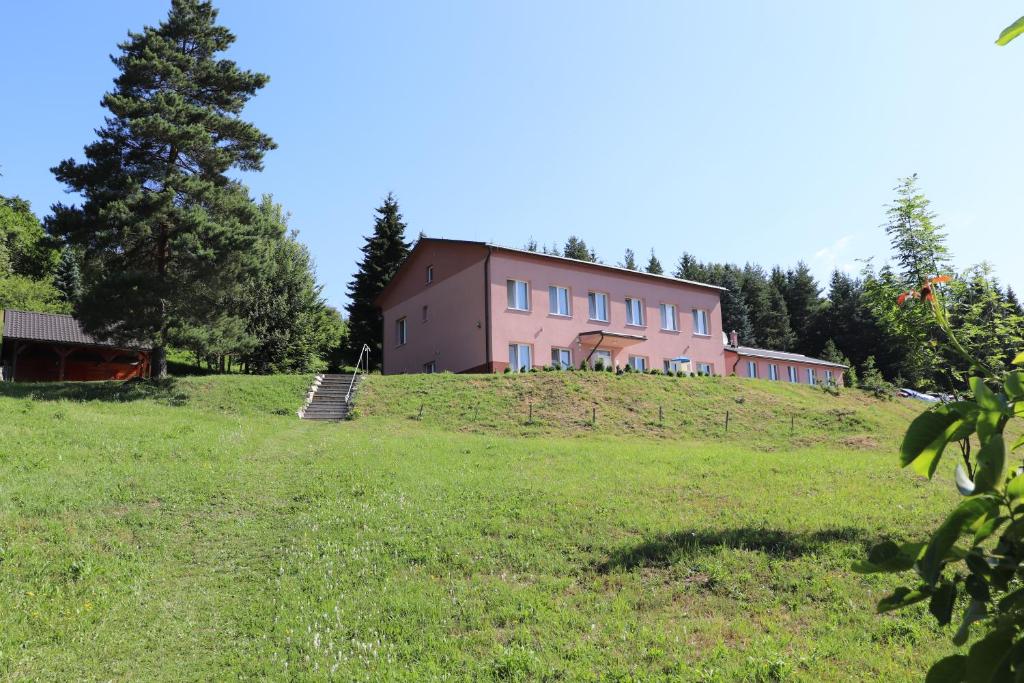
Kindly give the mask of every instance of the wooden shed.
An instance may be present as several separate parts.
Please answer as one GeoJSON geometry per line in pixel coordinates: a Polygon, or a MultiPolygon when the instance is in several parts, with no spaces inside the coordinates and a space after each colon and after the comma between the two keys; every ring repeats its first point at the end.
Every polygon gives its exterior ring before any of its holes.
{"type": "Polygon", "coordinates": [[[6,380],[27,382],[124,380],[150,377],[150,349],[143,346],[127,346],[96,338],[86,333],[74,317],[66,315],[8,310],[4,310],[2,341],[0,345],[0,377],[6,380]]]}

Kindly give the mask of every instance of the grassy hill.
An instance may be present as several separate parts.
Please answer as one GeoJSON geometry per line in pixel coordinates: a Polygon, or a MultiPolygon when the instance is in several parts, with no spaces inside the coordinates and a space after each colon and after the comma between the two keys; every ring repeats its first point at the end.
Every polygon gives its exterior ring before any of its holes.
{"type": "Polygon", "coordinates": [[[369,376],[364,384],[358,400],[358,415],[398,419],[414,418],[440,429],[514,436],[540,435],[582,437],[616,435],[681,440],[723,439],[769,449],[829,444],[856,447],[891,446],[923,404],[904,401],[880,401],[858,390],[843,390],[837,396],[807,385],[715,377],[677,377],[589,372],[544,372],[525,375],[441,375],[369,376]],[[724,423],[729,412],[728,434],[724,423]]]}
{"type": "Polygon", "coordinates": [[[209,680],[213,679],[466,680],[920,680],[928,662],[951,650],[948,630],[936,628],[921,610],[876,616],[873,603],[894,585],[891,578],[854,575],[847,568],[875,539],[921,537],[938,523],[955,497],[944,466],[939,481],[928,484],[897,468],[892,446],[919,405],[876,401],[850,391],[835,397],[816,389],[738,380],[540,374],[518,377],[371,377],[361,391],[357,420],[342,424],[303,423],[294,417],[309,377],[189,377],[162,388],[145,385],[0,385],[0,678],[7,680],[209,680]],[[723,438],[725,408],[730,410],[730,434],[723,438]],[[586,422],[596,405],[597,425],[586,422]]]}

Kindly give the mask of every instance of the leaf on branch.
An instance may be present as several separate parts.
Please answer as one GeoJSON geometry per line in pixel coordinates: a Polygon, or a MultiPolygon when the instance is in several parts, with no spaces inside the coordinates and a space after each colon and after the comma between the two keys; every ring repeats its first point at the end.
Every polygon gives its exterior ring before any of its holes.
{"type": "Polygon", "coordinates": [[[950,623],[951,619],[957,591],[955,584],[946,582],[941,585],[932,596],[929,606],[929,610],[936,619],[940,625],[944,626],[950,623]]]}
{"type": "Polygon", "coordinates": [[[929,670],[924,683],[960,683],[966,679],[967,671],[967,655],[956,654],[946,657],[934,663],[929,670]]]}
{"type": "MultiPolygon", "coordinates": [[[[1011,502],[1011,508],[1013,503],[1022,498],[1024,498],[1024,475],[1019,474],[1011,479],[1007,485],[1006,490],[1006,494],[1011,502]]],[[[1021,445],[1019,442],[1017,446],[1021,445]]]]}
{"type": "Polygon", "coordinates": [[[1022,436],[1014,445],[1011,450],[1015,450],[1019,448],[1024,445],[1024,436],[1022,436]]]}
{"type": "Polygon", "coordinates": [[[970,377],[969,382],[970,386],[974,394],[975,400],[981,408],[988,411],[1003,412],[1006,406],[1000,399],[1000,397],[991,390],[980,377],[970,377]]]}
{"type": "Polygon", "coordinates": [[[969,636],[970,626],[975,622],[984,619],[987,615],[987,608],[985,604],[973,599],[964,614],[961,625],[952,640],[954,644],[959,646],[965,644],[969,636]]]}
{"type": "Polygon", "coordinates": [[[910,465],[916,473],[929,478],[933,476],[945,447],[950,441],[965,438],[974,431],[974,419],[965,419],[964,413],[977,416],[977,407],[972,404],[962,402],[940,406],[919,415],[911,424],[906,433],[900,449],[900,460],[903,467],[910,465]]]}
{"type": "Polygon", "coordinates": [[[1002,435],[997,433],[985,442],[977,455],[977,467],[974,480],[976,492],[980,493],[993,490],[1003,481],[1006,461],[1005,445],[1002,435]]]}
{"type": "MultiPolygon", "coordinates": [[[[1024,365],[1024,352],[1019,352],[1012,362],[1013,365],[1024,365]]],[[[1019,21],[1024,20],[1023,16],[1019,21]]]]}
{"type": "Polygon", "coordinates": [[[967,667],[972,681],[1001,681],[1008,680],[1012,675],[1009,668],[1009,663],[1015,631],[1012,627],[1003,627],[990,632],[984,637],[972,645],[967,656],[967,667]]]}
{"type": "Polygon", "coordinates": [[[1015,371],[1008,374],[1004,383],[1004,387],[1008,396],[1014,400],[1019,400],[1024,399],[1024,371],[1015,371]]]}
{"type": "MultiPolygon", "coordinates": [[[[1002,31],[996,41],[996,44],[1003,47],[1024,32],[1024,17],[1021,17],[1002,31]]],[[[1020,356],[1018,356],[1018,360],[1020,360],[1020,356]]]]}
{"type": "Polygon", "coordinates": [[[935,532],[917,564],[917,572],[927,584],[932,585],[939,579],[943,566],[960,535],[965,529],[983,517],[996,517],[999,509],[998,501],[992,497],[983,495],[963,501],[950,515],[947,519],[935,532]]]}

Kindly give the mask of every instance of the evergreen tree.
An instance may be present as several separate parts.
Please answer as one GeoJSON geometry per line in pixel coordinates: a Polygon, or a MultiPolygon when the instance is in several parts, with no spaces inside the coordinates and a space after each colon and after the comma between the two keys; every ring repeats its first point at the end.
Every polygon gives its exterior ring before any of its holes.
{"type": "Polygon", "coordinates": [[[636,271],[640,269],[636,262],[633,250],[626,248],[624,256],[624,261],[617,266],[636,271]]]}
{"type": "Polygon", "coordinates": [[[784,283],[780,288],[785,300],[790,323],[795,339],[793,350],[808,355],[813,355],[820,348],[820,340],[816,338],[815,331],[816,320],[822,311],[821,289],[806,263],[800,260],[795,268],[786,272],[784,283]]]}
{"type": "Polygon", "coordinates": [[[379,367],[382,355],[383,318],[374,301],[397,271],[409,252],[409,245],[405,241],[405,224],[393,194],[389,193],[381,206],[377,208],[373,234],[366,238],[362,249],[363,257],[358,270],[348,287],[350,302],[347,306],[349,361],[355,363],[364,344],[371,348],[370,363],[371,368],[379,367]]]}
{"type": "Polygon", "coordinates": [[[1019,301],[1012,287],[1007,286],[1005,297],[1005,301],[1010,306],[1011,310],[1015,311],[1018,316],[1024,317],[1024,308],[1019,301]]]}
{"type": "Polygon", "coordinates": [[[664,270],[660,261],[656,258],[653,248],[650,253],[650,258],[646,267],[646,272],[651,274],[662,275],[664,274],[664,270]]]}
{"type": "Polygon", "coordinates": [[[524,250],[531,252],[538,252],[538,245],[535,239],[531,236],[527,243],[524,247],[524,250]]]}
{"type": "Polygon", "coordinates": [[[948,250],[945,244],[946,235],[941,226],[935,223],[936,215],[929,210],[930,202],[917,188],[917,174],[899,180],[896,188],[897,198],[888,206],[886,230],[897,262],[901,268],[900,274],[907,289],[921,286],[929,277],[940,274],[948,266],[948,250]]]}
{"type": "Polygon", "coordinates": [[[775,285],[770,283],[766,289],[767,297],[767,306],[759,312],[755,325],[756,333],[760,335],[761,342],[765,348],[782,351],[789,351],[793,348],[795,337],[790,326],[789,316],[783,295],[775,285]]]}
{"type": "Polygon", "coordinates": [[[750,318],[749,310],[742,292],[742,281],[736,269],[725,269],[722,274],[722,278],[715,284],[727,288],[720,294],[722,312],[723,326],[725,333],[736,331],[740,345],[751,346],[756,345],[753,328],[750,318]]]}
{"type": "Polygon", "coordinates": [[[65,247],[62,252],[58,264],[54,284],[64,297],[71,305],[75,305],[81,297],[82,291],[81,274],[77,255],[72,247],[65,247]]]}
{"type": "MultiPolygon", "coordinates": [[[[674,275],[677,278],[700,282],[706,282],[706,278],[704,269],[698,260],[692,254],[684,253],[679,260],[674,275]]],[[[722,283],[716,283],[723,286],[722,283]]]]}
{"type": "Polygon", "coordinates": [[[598,260],[595,252],[587,247],[586,243],[581,239],[573,235],[568,238],[564,247],[562,255],[567,258],[590,262],[597,262],[598,260]]]}
{"type": "Polygon", "coordinates": [[[325,304],[321,297],[321,288],[316,281],[313,261],[307,248],[297,240],[297,232],[288,230],[288,214],[266,194],[260,205],[261,217],[272,225],[275,237],[262,240],[259,246],[261,265],[245,282],[241,296],[237,302],[245,317],[246,348],[241,355],[248,372],[309,372],[321,370],[327,365],[321,360],[330,349],[323,347],[340,344],[340,335],[335,334],[332,340],[322,340],[325,304]]]}
{"type": "Polygon", "coordinates": [[[57,179],[85,198],[80,206],[56,205],[48,229],[83,251],[84,292],[76,311],[89,331],[111,338],[153,343],[152,367],[156,377],[166,376],[166,348],[178,335],[189,340],[208,333],[217,346],[227,349],[244,330],[244,319],[223,304],[225,293],[236,290],[255,263],[254,247],[262,236],[259,212],[244,186],[227,175],[230,170],[261,170],[263,155],[275,146],[271,139],[239,116],[248,100],[269,81],[266,75],[240,69],[233,60],[217,58],[235,41],[229,30],[216,24],[217,10],[206,0],[173,0],[167,20],[128,37],[113,60],[120,73],[101,103],[110,112],[96,142],[85,148],[86,163],[66,160],[53,169],[57,179]]]}

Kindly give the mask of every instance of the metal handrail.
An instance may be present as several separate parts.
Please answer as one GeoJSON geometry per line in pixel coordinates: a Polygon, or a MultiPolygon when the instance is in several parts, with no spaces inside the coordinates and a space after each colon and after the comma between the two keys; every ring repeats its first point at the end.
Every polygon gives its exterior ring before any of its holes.
{"type": "Polygon", "coordinates": [[[363,344],[362,348],[353,372],[349,388],[346,394],[345,401],[346,405],[349,401],[356,384],[356,377],[364,361],[364,355],[365,357],[365,373],[369,373],[369,355],[371,350],[368,344],[363,344]]]}

